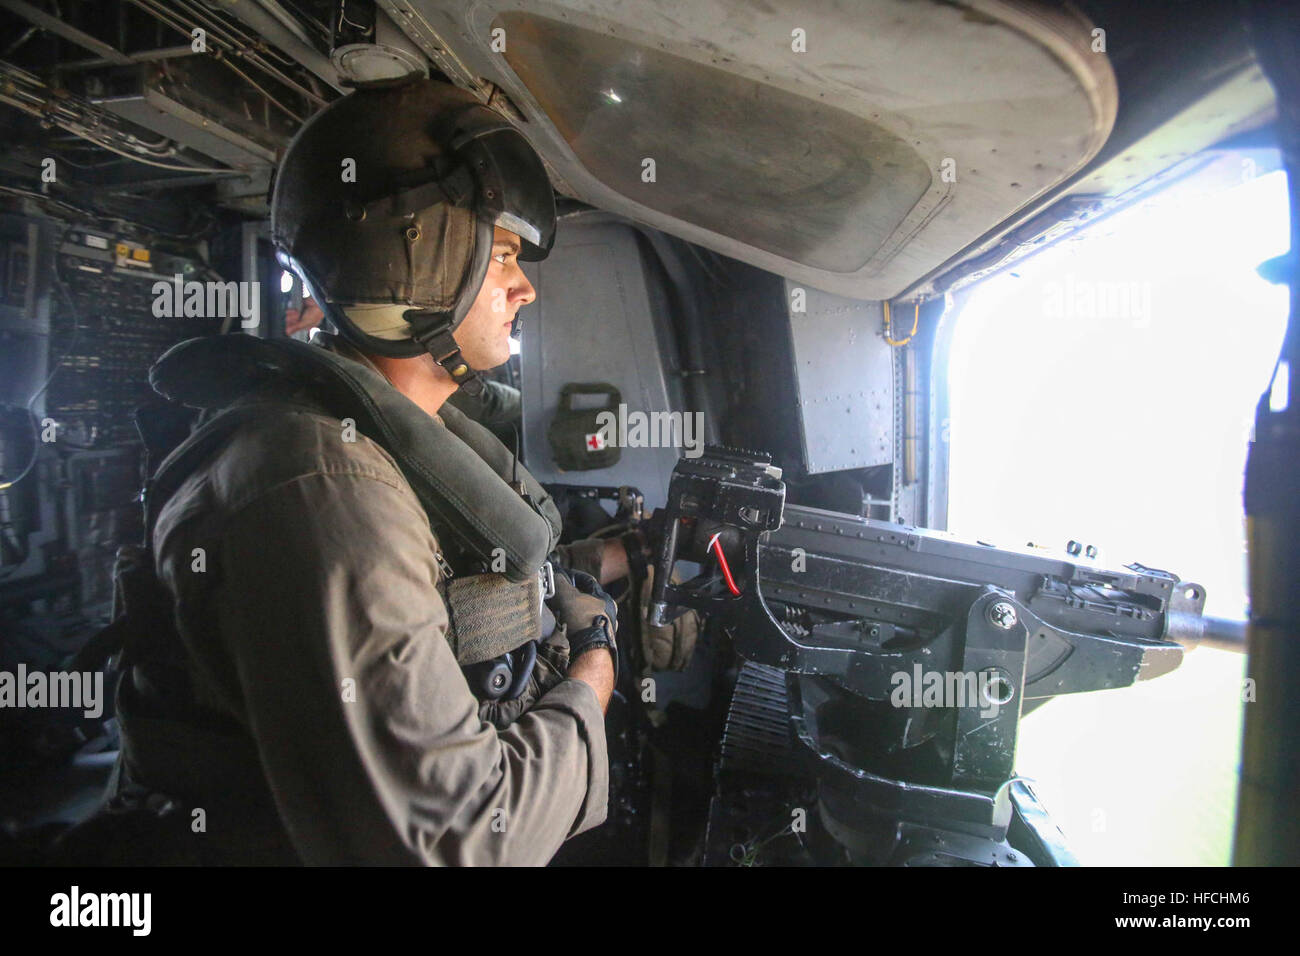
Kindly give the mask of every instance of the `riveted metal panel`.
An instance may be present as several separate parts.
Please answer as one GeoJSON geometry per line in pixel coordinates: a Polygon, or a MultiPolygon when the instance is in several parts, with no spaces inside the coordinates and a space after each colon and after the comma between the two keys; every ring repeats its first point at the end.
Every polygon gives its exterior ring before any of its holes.
{"type": "Polygon", "coordinates": [[[847,298],[786,282],[790,316],[791,340],[806,470],[814,474],[886,464],[893,460],[894,420],[892,349],[884,340],[881,303],[847,298]]]}
{"type": "Polygon", "coordinates": [[[638,251],[633,229],[623,224],[569,222],[559,231],[555,248],[544,262],[521,264],[537,291],[537,300],[520,310],[523,323],[520,349],[524,423],[523,440],[528,469],[539,481],[574,485],[635,486],[643,492],[647,508],[665,505],[668,479],[683,449],[671,447],[626,447],[614,466],[569,472],[557,467],[547,436],[547,429],[556,414],[561,387],[573,382],[607,382],[618,388],[629,412],[648,414],[681,408],[665,372],[663,342],[669,334],[664,316],[658,313],[638,251]]]}

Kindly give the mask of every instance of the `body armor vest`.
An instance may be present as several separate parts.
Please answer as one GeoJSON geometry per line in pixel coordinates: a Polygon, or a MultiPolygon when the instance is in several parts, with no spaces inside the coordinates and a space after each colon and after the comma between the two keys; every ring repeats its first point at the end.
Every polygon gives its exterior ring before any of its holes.
{"type": "Polygon", "coordinates": [[[189,339],[173,347],[150,369],[150,384],[173,404],[137,417],[150,464],[166,454],[145,486],[145,543],[118,549],[112,622],[77,654],[76,669],[96,669],[116,653],[122,673],[116,699],[123,748],[109,788],[113,798],[65,841],[66,862],[121,862],[145,853],[140,862],[200,862],[185,815],[171,809],[192,793],[229,801],[237,817],[250,821],[241,838],[253,858],[275,863],[293,862],[294,855],[277,826],[273,801],[262,777],[255,744],[230,716],[199,705],[174,620],[173,597],[157,578],[151,544],[159,511],[184,480],[222,447],[240,425],[266,414],[268,403],[288,403],[340,419],[352,419],[358,431],[377,443],[393,458],[427,514],[439,545],[439,586],[449,609],[448,640],[477,695],[485,688],[470,672],[488,673],[507,651],[535,660],[545,612],[540,575],[560,536],[561,518],[551,498],[489,431],[446,404],[437,422],[373,370],[321,347],[289,339],[265,340],[240,334],[189,339]],[[175,441],[192,415],[177,416],[180,405],[203,410],[188,437],[175,441]]]}
{"type": "Polygon", "coordinates": [[[168,399],[205,410],[198,429],[164,459],[145,492],[147,542],[162,505],[184,479],[240,425],[264,412],[266,402],[290,402],[354,424],[357,431],[375,441],[392,456],[424,508],[439,543],[440,585],[453,624],[447,636],[462,667],[489,661],[538,637],[542,628],[543,566],[560,536],[560,516],[551,498],[493,435],[447,403],[440,412],[441,425],[371,369],[325,348],[288,339],[265,340],[243,335],[192,338],[170,349],[149,371],[153,389],[168,399]]]}

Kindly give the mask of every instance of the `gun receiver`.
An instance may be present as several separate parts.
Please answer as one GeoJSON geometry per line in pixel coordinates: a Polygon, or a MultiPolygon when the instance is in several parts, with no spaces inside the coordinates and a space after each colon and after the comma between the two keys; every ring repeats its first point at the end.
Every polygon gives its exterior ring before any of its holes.
{"type": "Polygon", "coordinates": [[[672,475],[663,538],[657,558],[649,611],[651,626],[667,623],[669,605],[740,616],[758,590],[747,586],[757,565],[757,548],[762,535],[780,527],[786,492],[779,468],[773,466],[769,455],[708,445],[699,459],[680,459],[672,475]],[[708,549],[720,546],[722,556],[716,559],[721,576],[682,586],[671,584],[671,572],[678,559],[703,560],[708,549]],[[702,539],[706,532],[718,532],[712,541],[702,539]],[[737,573],[746,584],[745,590],[735,583],[737,573]]]}
{"type": "MultiPolygon", "coordinates": [[[[1055,695],[1127,686],[1168,672],[1180,664],[1185,646],[1201,638],[1205,589],[1169,573],[1133,564],[1117,572],[1041,550],[1000,548],[939,532],[786,504],[784,485],[767,455],[709,447],[699,459],[679,462],[671,479],[663,543],[658,556],[651,612],[661,622],[677,604],[713,614],[743,659],[800,676],[790,686],[796,733],[815,736],[815,714],[797,712],[829,684],[868,702],[893,703],[871,711],[872,753],[898,755],[928,743],[937,748],[950,772],[939,774],[943,785],[992,792],[1011,777],[1020,713],[1055,695]],[[899,694],[900,684],[928,679],[930,674],[968,676],[972,694],[958,706],[918,706],[919,699],[899,694]],[[698,561],[703,571],[686,584],[672,585],[670,573],[678,560],[698,561]]],[[[803,741],[819,753],[816,739],[803,741]]]]}

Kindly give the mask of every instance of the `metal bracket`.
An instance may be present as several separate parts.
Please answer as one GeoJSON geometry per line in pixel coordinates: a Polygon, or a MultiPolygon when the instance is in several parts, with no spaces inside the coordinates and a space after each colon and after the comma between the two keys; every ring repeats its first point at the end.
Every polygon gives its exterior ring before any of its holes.
{"type": "Polygon", "coordinates": [[[966,639],[959,672],[963,687],[973,687],[977,699],[958,708],[953,755],[953,782],[956,787],[997,788],[1012,776],[1023,694],[1029,629],[1041,622],[1010,595],[991,587],[972,603],[967,616],[966,639]]]}

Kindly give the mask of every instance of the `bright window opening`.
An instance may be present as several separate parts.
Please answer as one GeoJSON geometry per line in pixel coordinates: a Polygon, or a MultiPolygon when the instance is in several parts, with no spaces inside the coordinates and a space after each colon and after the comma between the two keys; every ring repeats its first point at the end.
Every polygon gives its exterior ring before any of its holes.
{"type": "MultiPolygon", "coordinates": [[[[1100,563],[1115,567],[1135,561],[1173,572],[1208,589],[1206,614],[1241,619],[1247,610],[1243,476],[1254,411],[1272,377],[1285,325],[1288,291],[1258,278],[1256,267],[1287,250],[1289,228],[1285,173],[1260,171],[1259,157],[1235,153],[1220,157],[1174,185],[976,288],[957,319],[951,349],[950,531],[1011,547],[1031,542],[1063,550],[1068,540],[1098,547],[1100,563]]],[[[1056,698],[1021,724],[1018,770],[1039,782],[1046,805],[1085,865],[1198,865],[1230,863],[1240,744],[1244,655],[1200,647],[1173,674],[1126,689],[1056,698]]]]}

